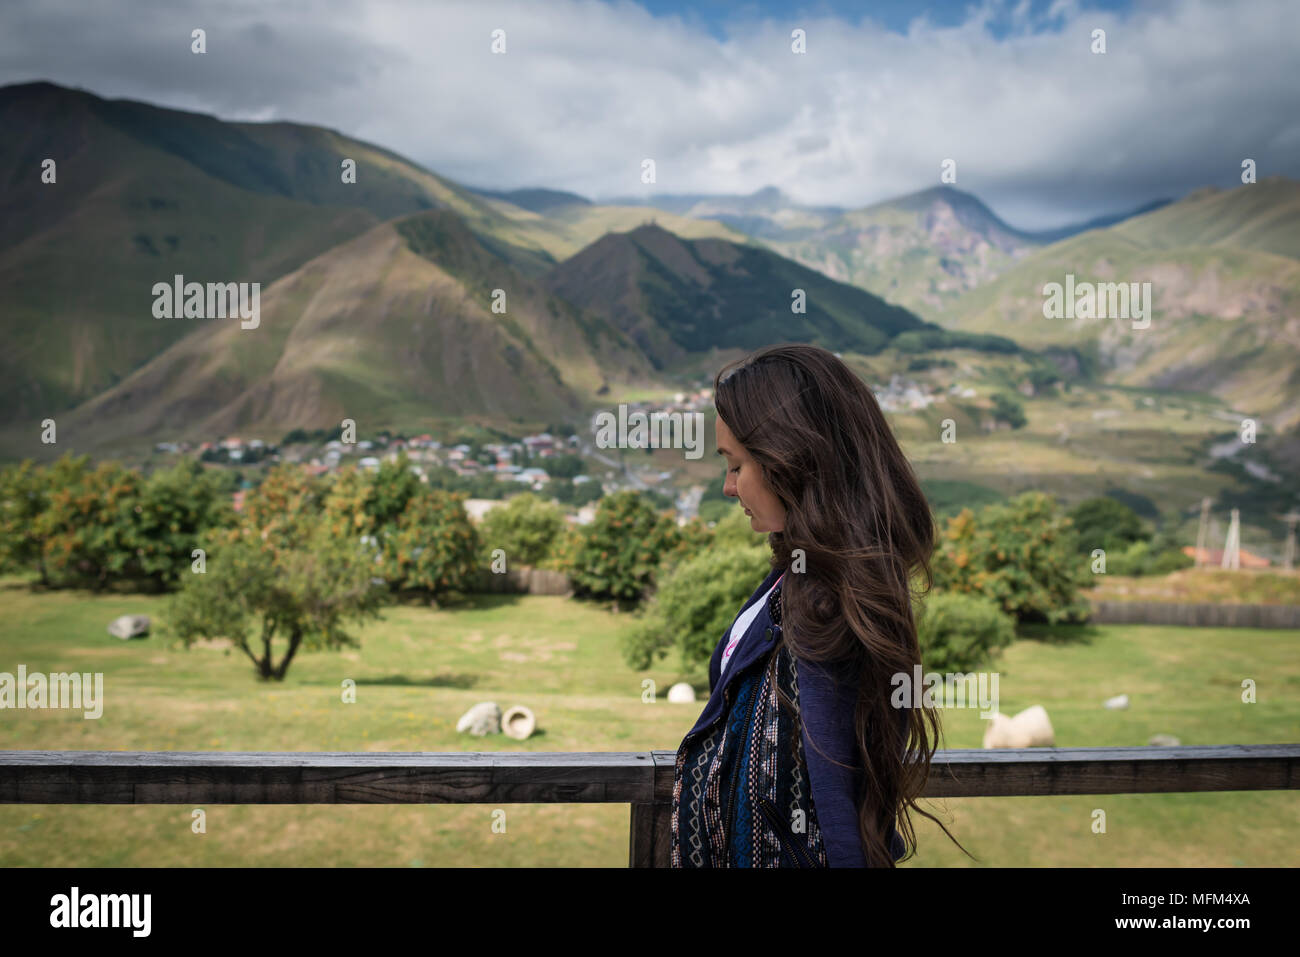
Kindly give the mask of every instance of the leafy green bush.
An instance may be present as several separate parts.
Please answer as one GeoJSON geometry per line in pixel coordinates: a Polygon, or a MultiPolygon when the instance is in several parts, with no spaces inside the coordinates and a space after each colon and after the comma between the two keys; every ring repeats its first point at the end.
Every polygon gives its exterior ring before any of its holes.
{"type": "Polygon", "coordinates": [[[1108,496],[1089,498],[1078,504],[1068,513],[1076,529],[1082,554],[1090,554],[1094,548],[1103,548],[1109,555],[1126,550],[1133,543],[1151,538],[1151,533],[1145,530],[1142,520],[1131,507],[1108,496]]]}
{"type": "Polygon", "coordinates": [[[48,509],[51,484],[47,470],[30,460],[0,468],[0,569],[9,572],[35,570],[42,585],[49,585],[50,581],[44,553],[45,537],[37,519],[48,509]]]}
{"type": "Polygon", "coordinates": [[[918,638],[922,654],[923,670],[944,673],[966,673],[988,664],[998,651],[1011,644],[1015,636],[1015,621],[991,599],[977,595],[933,591],[921,602],[917,619],[918,638]]]}
{"type": "Polygon", "coordinates": [[[472,591],[478,563],[478,536],[463,506],[466,493],[428,487],[411,470],[405,454],[392,461],[385,461],[375,472],[353,467],[339,471],[323,496],[321,521],[332,537],[362,542],[374,548],[380,559],[375,574],[382,575],[392,591],[422,591],[435,598],[472,591]]]}
{"type": "Polygon", "coordinates": [[[86,456],[75,459],[66,456],[55,463],[49,474],[49,491],[46,507],[36,519],[36,536],[41,539],[46,567],[53,582],[59,585],[92,587],[99,590],[114,582],[140,576],[139,559],[143,557],[145,545],[138,536],[136,516],[143,508],[143,482],[139,474],[114,462],[103,462],[91,470],[86,456]]]}
{"type": "Polygon", "coordinates": [[[560,567],[573,581],[575,595],[620,601],[638,601],[653,587],[660,563],[666,554],[682,545],[682,536],[673,520],[668,514],[657,511],[643,495],[631,490],[624,490],[600,499],[593,521],[577,530],[576,547],[562,551],[560,567]]]}
{"type": "Polygon", "coordinates": [[[474,590],[480,571],[476,558],[479,548],[478,535],[463,506],[464,493],[432,489],[412,498],[395,524],[385,531],[381,541],[382,573],[393,589],[422,591],[435,598],[458,597],[474,590]]]}
{"type": "Polygon", "coordinates": [[[623,646],[624,657],[631,667],[643,670],[651,666],[655,658],[664,658],[674,646],[680,655],[682,669],[687,670],[710,658],[717,643],[734,620],[741,607],[770,570],[767,546],[729,544],[713,548],[682,560],[663,577],[641,621],[628,633],[623,646]]]}
{"type": "Polygon", "coordinates": [[[88,456],[74,457],[67,453],[47,468],[27,461],[0,471],[0,560],[12,568],[34,568],[43,584],[58,587],[126,585],[162,591],[174,587],[190,566],[193,549],[202,546],[206,532],[234,524],[227,479],[188,458],[147,478],[112,461],[90,468],[88,456]]]}
{"type": "Polygon", "coordinates": [[[1107,552],[1106,572],[1109,574],[1131,576],[1161,575],[1194,565],[1192,557],[1174,549],[1156,552],[1151,543],[1144,541],[1137,541],[1124,550],[1115,553],[1107,552]]]}
{"type": "Polygon", "coordinates": [[[1008,423],[1013,430],[1023,427],[1027,422],[1022,403],[1010,393],[1001,392],[992,395],[993,407],[993,416],[996,421],[1008,423]]]}
{"type": "Polygon", "coordinates": [[[1150,547],[1146,541],[1138,541],[1133,543],[1126,548],[1106,552],[1106,574],[1132,576],[1143,575],[1151,560],[1150,547]]]}
{"type": "Polygon", "coordinates": [[[284,462],[272,468],[257,487],[246,493],[241,512],[241,523],[253,527],[279,547],[300,547],[310,538],[321,523],[329,485],[319,477],[313,475],[300,465],[284,462]]]}
{"type": "Polygon", "coordinates": [[[698,517],[705,522],[721,522],[735,507],[727,503],[716,501],[702,501],[698,508],[698,517]]]}
{"type": "Polygon", "coordinates": [[[1195,563],[1194,559],[1179,549],[1167,549],[1163,551],[1153,551],[1151,559],[1144,574],[1163,575],[1186,568],[1191,568],[1195,563]]]}
{"type": "Polygon", "coordinates": [[[985,506],[977,517],[969,508],[950,519],[939,538],[932,562],[935,589],[988,597],[1019,621],[1044,620],[1052,622],[1086,620],[1090,607],[1078,590],[1092,584],[1088,561],[1078,554],[1078,541],[1070,519],[1058,511],[1056,501],[1042,492],[1025,492],[1008,503],[985,506]]]}
{"type": "Polygon", "coordinates": [[[145,483],[133,527],[136,544],[138,573],[158,590],[174,589],[190,570],[194,548],[203,547],[205,537],[211,530],[232,527],[235,517],[225,477],[214,470],[204,469],[195,459],[182,459],[170,468],[155,471],[145,483]]]}
{"type": "Polygon", "coordinates": [[[767,540],[767,533],[754,531],[749,518],[737,503],[731,502],[728,510],[718,522],[713,531],[715,548],[736,545],[751,547],[765,545],[767,540]]]}
{"type": "Polygon", "coordinates": [[[563,514],[558,507],[530,492],[524,492],[511,497],[503,505],[494,507],[485,514],[478,528],[478,536],[482,544],[482,552],[479,556],[479,564],[486,569],[492,562],[491,552],[499,548],[504,550],[508,568],[514,564],[538,565],[547,558],[557,537],[566,523],[563,514]]]}

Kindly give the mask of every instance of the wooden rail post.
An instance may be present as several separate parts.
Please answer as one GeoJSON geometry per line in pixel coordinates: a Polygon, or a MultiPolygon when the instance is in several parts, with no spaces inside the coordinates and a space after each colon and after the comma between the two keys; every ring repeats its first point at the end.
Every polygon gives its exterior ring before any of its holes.
{"type": "Polygon", "coordinates": [[[672,794],[676,753],[668,751],[651,752],[654,765],[653,801],[649,803],[633,803],[631,808],[629,866],[668,868],[671,863],[672,794]]]}

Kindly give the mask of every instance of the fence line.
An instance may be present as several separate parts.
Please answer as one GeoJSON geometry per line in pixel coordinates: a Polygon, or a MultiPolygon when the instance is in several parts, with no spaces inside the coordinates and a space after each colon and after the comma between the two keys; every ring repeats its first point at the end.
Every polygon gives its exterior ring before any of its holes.
{"type": "Polygon", "coordinates": [[[1092,600],[1090,622],[1100,624],[1130,624],[1173,625],[1193,627],[1227,627],[1285,629],[1300,629],[1300,605],[1235,604],[1215,603],[1177,603],[1173,602],[1092,600]]]}
{"type": "MultiPolygon", "coordinates": [[[[630,803],[629,860],[632,867],[668,867],[675,752],[272,752],[24,751],[0,751],[0,804],[393,804],[630,803]]],[[[1005,796],[1236,791],[1300,788],[1300,744],[1116,748],[950,749],[935,751],[925,797],[1005,796]]]]}

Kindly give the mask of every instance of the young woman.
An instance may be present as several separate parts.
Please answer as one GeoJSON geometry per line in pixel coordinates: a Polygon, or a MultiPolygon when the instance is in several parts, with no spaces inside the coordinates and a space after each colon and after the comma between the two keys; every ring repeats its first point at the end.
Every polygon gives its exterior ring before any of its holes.
{"type": "Polygon", "coordinates": [[[920,657],[913,614],[911,574],[918,571],[928,592],[935,525],[926,500],[870,389],[830,351],[798,344],[767,347],[723,369],[714,383],[717,446],[728,467],[723,493],[738,499],[755,531],[768,532],[772,568],[715,649],[710,665],[710,700],[679,748],[674,785],[672,867],[892,867],[916,841],[907,808],[935,820],[917,806],[933,754],[925,722],[939,739],[935,711],[891,705],[891,675],[911,674],[920,657]]]}

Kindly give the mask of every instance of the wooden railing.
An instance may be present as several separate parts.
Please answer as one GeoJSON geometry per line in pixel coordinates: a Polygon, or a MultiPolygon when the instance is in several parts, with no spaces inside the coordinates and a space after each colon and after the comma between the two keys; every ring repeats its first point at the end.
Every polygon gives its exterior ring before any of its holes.
{"type": "MultiPolygon", "coordinates": [[[[629,860],[632,867],[668,867],[670,858],[671,809],[675,753],[671,751],[627,753],[230,752],[0,751],[0,804],[433,804],[626,803],[631,805],[629,860]]],[[[1300,788],[1300,744],[1112,748],[955,749],[935,752],[925,797],[1008,796],[1264,790],[1300,788]]]]}

